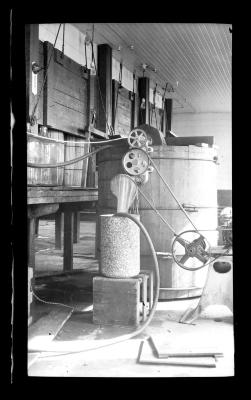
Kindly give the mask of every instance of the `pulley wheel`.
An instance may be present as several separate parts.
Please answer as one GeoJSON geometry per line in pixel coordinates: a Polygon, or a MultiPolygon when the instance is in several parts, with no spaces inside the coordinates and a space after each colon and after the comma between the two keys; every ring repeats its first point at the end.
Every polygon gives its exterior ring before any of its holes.
{"type": "Polygon", "coordinates": [[[134,176],[143,174],[148,170],[149,164],[149,159],[147,154],[141,149],[137,148],[133,148],[127,152],[124,156],[122,160],[122,164],[125,171],[129,174],[134,176]]]}
{"type": "Polygon", "coordinates": [[[194,271],[202,268],[207,265],[210,261],[210,245],[205,237],[196,231],[186,231],[176,236],[172,244],[172,255],[175,262],[182,268],[187,270],[194,271]]]}
{"type": "Polygon", "coordinates": [[[146,148],[147,146],[148,139],[147,135],[144,130],[136,128],[130,132],[130,133],[128,137],[128,142],[131,147],[146,148]]]}

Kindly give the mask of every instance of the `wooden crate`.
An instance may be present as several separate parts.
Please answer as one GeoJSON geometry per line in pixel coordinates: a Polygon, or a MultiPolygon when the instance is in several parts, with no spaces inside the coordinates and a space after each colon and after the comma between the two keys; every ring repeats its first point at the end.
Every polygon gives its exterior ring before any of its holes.
{"type": "Polygon", "coordinates": [[[138,325],[140,321],[140,285],[142,278],[138,277],[123,279],[105,278],[107,277],[98,276],[93,278],[93,321],[95,324],[108,325],[138,325]]]}

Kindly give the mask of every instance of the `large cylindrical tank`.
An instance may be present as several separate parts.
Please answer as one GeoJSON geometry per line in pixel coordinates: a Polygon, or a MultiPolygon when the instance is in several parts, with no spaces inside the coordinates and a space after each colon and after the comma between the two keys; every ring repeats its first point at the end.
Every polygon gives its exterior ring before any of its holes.
{"type": "MultiPolygon", "coordinates": [[[[193,206],[188,214],[198,229],[203,229],[203,233],[212,246],[216,246],[218,236],[217,229],[217,199],[215,149],[207,147],[189,146],[169,146],[165,145],[159,146],[153,146],[154,150],[151,156],[158,169],[182,205],[183,204],[193,206]]],[[[202,288],[206,279],[207,267],[193,272],[182,269],[173,260],[159,257],[160,277],[160,295],[161,299],[176,297],[174,293],[178,293],[183,297],[182,293],[193,296],[195,289],[202,288]]],[[[99,213],[116,212],[117,201],[110,188],[110,181],[117,173],[124,173],[121,161],[123,155],[128,149],[126,142],[99,153],[98,158],[99,186],[99,196],[98,205],[99,213]]],[[[149,180],[142,188],[148,199],[154,204],[156,208],[174,229],[177,234],[187,230],[194,229],[190,222],[182,212],[173,198],[155,171],[149,174],[149,180]]],[[[139,210],[141,221],[148,231],[157,252],[171,252],[171,246],[174,235],[142,197],[140,194],[139,210]]],[[[140,247],[141,259],[141,269],[151,268],[152,260],[145,238],[141,235],[140,247]]]]}

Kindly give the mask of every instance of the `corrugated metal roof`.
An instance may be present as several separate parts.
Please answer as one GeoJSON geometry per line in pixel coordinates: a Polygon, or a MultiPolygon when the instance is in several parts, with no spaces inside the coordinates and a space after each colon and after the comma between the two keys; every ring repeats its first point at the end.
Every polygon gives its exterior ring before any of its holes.
{"type": "MultiPolygon", "coordinates": [[[[141,65],[145,63],[151,67],[156,68],[157,72],[147,69],[145,75],[151,78],[152,88],[157,83],[161,95],[166,82],[170,83],[169,88],[173,87],[174,92],[169,92],[167,96],[176,99],[174,112],[231,112],[231,78],[232,38],[229,29],[231,24],[185,23],[94,23],[94,40],[96,44],[107,43],[113,48],[113,57],[122,62],[132,72],[135,68],[138,75],[142,76],[142,70],[141,65]],[[133,45],[133,50],[129,47],[133,45]]],[[[73,24],[84,33],[92,28],[92,24],[73,24]]]]}

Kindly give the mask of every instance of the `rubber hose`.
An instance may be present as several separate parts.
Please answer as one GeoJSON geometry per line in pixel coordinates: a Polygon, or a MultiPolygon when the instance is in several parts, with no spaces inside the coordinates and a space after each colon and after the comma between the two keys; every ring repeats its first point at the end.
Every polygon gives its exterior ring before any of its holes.
{"type": "Polygon", "coordinates": [[[112,147],[111,145],[107,145],[100,148],[91,152],[74,159],[68,161],[60,162],[56,164],[40,164],[27,162],[27,166],[29,167],[38,168],[55,168],[62,167],[73,164],[80,161],[85,159],[93,155],[102,150],[112,147]]]}
{"type": "MultiPolygon", "coordinates": [[[[65,354],[66,353],[78,353],[82,351],[86,351],[93,350],[111,345],[122,342],[128,340],[137,335],[143,332],[144,329],[148,326],[152,319],[156,309],[158,301],[159,293],[160,282],[159,269],[158,262],[155,250],[151,239],[146,229],[142,223],[135,217],[131,214],[121,212],[113,215],[114,216],[124,217],[130,219],[138,225],[141,231],[144,235],[149,245],[152,254],[154,265],[154,269],[156,280],[156,284],[153,303],[153,306],[147,319],[143,324],[134,331],[128,334],[125,334],[117,338],[113,339],[107,340],[105,344],[91,349],[89,348],[74,350],[72,351],[60,350],[60,346],[58,350],[47,350],[48,346],[44,349],[39,348],[35,349],[31,349],[30,352],[56,352],[65,354]]],[[[56,347],[54,342],[52,347],[56,347]]]]}

